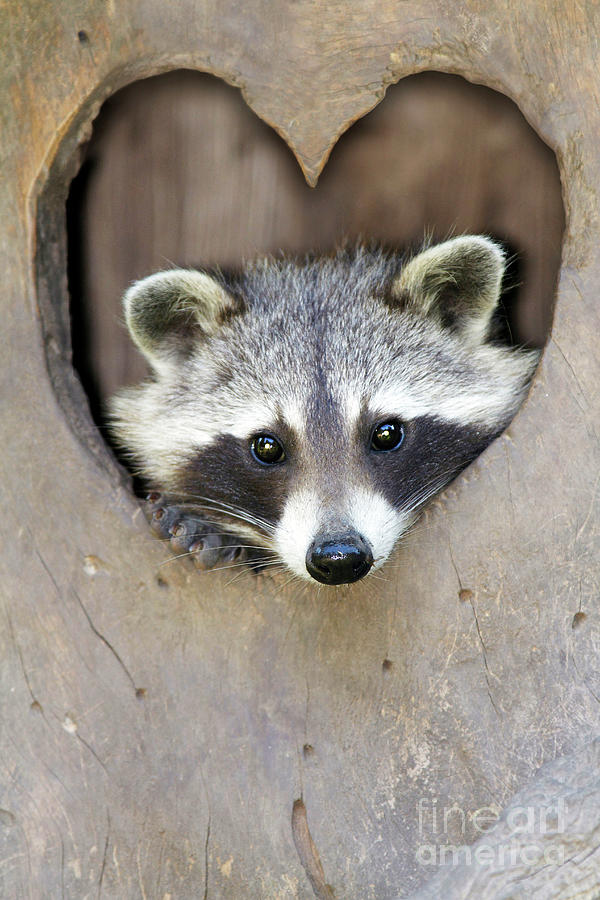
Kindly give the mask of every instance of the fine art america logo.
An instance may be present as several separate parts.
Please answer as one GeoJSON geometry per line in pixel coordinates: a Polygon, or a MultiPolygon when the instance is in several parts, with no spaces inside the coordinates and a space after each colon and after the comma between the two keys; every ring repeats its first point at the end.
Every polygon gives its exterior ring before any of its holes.
{"type": "Polygon", "coordinates": [[[512,806],[500,819],[500,809],[492,806],[473,810],[465,810],[455,804],[449,807],[440,807],[437,800],[421,798],[417,804],[419,844],[416,851],[417,863],[426,866],[443,866],[472,865],[496,867],[518,866],[559,865],[564,861],[564,844],[555,837],[565,833],[565,804],[563,798],[547,805],[512,806]],[[466,843],[467,835],[471,838],[473,844],[466,843]]]}

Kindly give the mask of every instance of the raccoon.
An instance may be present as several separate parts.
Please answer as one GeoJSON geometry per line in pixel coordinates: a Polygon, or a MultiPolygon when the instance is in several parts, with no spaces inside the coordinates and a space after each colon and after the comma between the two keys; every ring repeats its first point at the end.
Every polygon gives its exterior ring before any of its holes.
{"type": "Polygon", "coordinates": [[[181,269],[160,272],[135,283],[124,295],[125,318],[132,338],[152,367],[152,379],[119,392],[111,401],[112,433],[152,489],[148,499],[153,527],[182,554],[191,554],[202,568],[231,564],[238,557],[257,568],[283,563],[295,575],[329,585],[355,582],[381,566],[429,499],[452,480],[505,429],[523,400],[539,358],[539,351],[509,347],[494,340],[492,323],[499,301],[506,260],[502,248],[486,236],[460,236],[407,257],[361,246],[322,257],[300,259],[261,259],[249,264],[235,277],[181,269]]]}

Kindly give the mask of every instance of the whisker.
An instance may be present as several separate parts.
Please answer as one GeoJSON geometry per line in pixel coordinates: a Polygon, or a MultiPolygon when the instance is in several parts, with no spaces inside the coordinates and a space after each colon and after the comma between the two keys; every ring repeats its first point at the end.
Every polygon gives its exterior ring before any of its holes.
{"type": "Polygon", "coordinates": [[[221,511],[225,513],[231,514],[244,520],[257,525],[272,534],[275,530],[274,526],[269,523],[260,517],[225,502],[204,495],[189,493],[182,495],[192,501],[200,500],[209,505],[198,507],[216,511],[221,511]]]}
{"type": "Polygon", "coordinates": [[[240,571],[235,574],[233,578],[232,578],[226,583],[225,587],[227,588],[233,584],[234,584],[244,575],[244,571],[240,571]]]}
{"type": "MultiPolygon", "coordinates": [[[[248,562],[239,562],[237,563],[226,564],[219,566],[215,566],[206,570],[207,573],[220,572],[232,569],[249,569],[248,562]]],[[[261,569],[271,568],[275,566],[280,565],[279,561],[268,560],[258,561],[257,562],[260,566],[261,569]]]]}
{"type": "Polygon", "coordinates": [[[382,581],[386,581],[389,579],[386,579],[384,575],[381,574],[379,570],[376,571],[368,573],[369,579],[373,579],[382,581]]]}
{"type": "MultiPolygon", "coordinates": [[[[159,564],[158,568],[163,566],[178,559],[197,556],[201,553],[208,551],[212,551],[216,548],[205,548],[194,551],[189,551],[173,556],[159,564]]],[[[277,558],[273,556],[261,557],[250,561],[262,564],[266,562],[271,562],[277,558]]],[[[232,549],[245,548],[256,549],[253,545],[230,545],[232,549]]],[[[248,559],[243,561],[234,565],[249,565],[248,559]]]]}
{"type": "Polygon", "coordinates": [[[405,499],[402,504],[403,509],[409,512],[413,510],[420,505],[424,504],[429,498],[444,488],[456,473],[454,470],[448,470],[445,474],[439,475],[422,485],[405,499]]]}
{"type": "MultiPolygon", "coordinates": [[[[218,533],[220,535],[230,537],[240,537],[239,532],[227,531],[223,531],[219,528],[217,529],[217,523],[215,523],[215,530],[199,532],[186,533],[186,536],[196,538],[207,537],[218,533]]],[[[153,542],[166,543],[172,541],[174,536],[173,537],[163,538],[157,537],[152,539],[153,542]]],[[[254,547],[257,545],[245,545],[244,546],[254,547]]]]}
{"type": "MultiPolygon", "coordinates": [[[[282,570],[286,568],[285,564],[278,560],[277,562],[273,562],[267,563],[262,565],[261,568],[269,568],[270,572],[274,571],[276,566],[279,566],[282,570]]],[[[231,580],[226,583],[226,587],[234,583],[243,575],[243,571],[239,571],[231,580]]],[[[224,568],[229,568],[225,566],[224,568]]]]}
{"type": "Polygon", "coordinates": [[[299,575],[292,573],[291,577],[285,581],[283,585],[282,584],[277,594],[277,596],[290,584],[295,581],[301,580],[299,575]]]}
{"type": "Polygon", "coordinates": [[[270,526],[265,528],[265,524],[248,514],[240,512],[235,512],[213,506],[209,506],[200,504],[195,504],[193,508],[200,510],[206,510],[210,512],[219,512],[225,516],[232,518],[234,518],[255,526],[261,530],[266,532],[269,537],[276,530],[270,526]]]}
{"type": "MultiPolygon", "coordinates": [[[[210,574],[223,571],[230,569],[236,569],[251,568],[247,560],[245,561],[220,565],[216,565],[203,571],[203,574],[210,574]]],[[[282,565],[279,560],[274,560],[266,559],[264,560],[256,560],[256,563],[262,568],[269,568],[278,565],[282,565]]]]}

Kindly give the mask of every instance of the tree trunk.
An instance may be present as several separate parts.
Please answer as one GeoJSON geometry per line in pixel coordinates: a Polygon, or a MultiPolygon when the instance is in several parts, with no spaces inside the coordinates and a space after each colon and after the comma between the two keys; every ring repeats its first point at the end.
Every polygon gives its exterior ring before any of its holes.
{"type": "Polygon", "coordinates": [[[2,175],[3,326],[0,489],[1,615],[2,897],[13,898],[394,898],[402,896],[487,897],[591,897],[600,881],[597,745],[584,748],[599,732],[600,459],[599,226],[596,187],[600,182],[599,9],[595,2],[456,2],[360,0],[343,4],[194,2],[26,1],[0,9],[4,59],[0,74],[2,175]],[[557,155],[567,219],[553,331],[528,401],[506,433],[436,502],[380,579],[330,593],[286,584],[286,577],[198,573],[170,556],[150,532],[126,479],[103,442],[71,364],[64,201],[100,103],[125,83],[174,68],[209,71],[241,89],[247,104],[291,146],[309,183],[314,183],[339,135],[381,100],[389,84],[426,69],[457,73],[509,96],[557,155]],[[535,808],[518,835],[545,835],[540,816],[551,816],[559,850],[550,860],[528,854],[501,866],[497,849],[518,825],[512,808],[535,808]],[[478,839],[494,860],[433,874],[442,850],[478,839]],[[479,833],[520,790],[492,838],[479,833]],[[539,765],[566,757],[533,781],[539,765]]]}

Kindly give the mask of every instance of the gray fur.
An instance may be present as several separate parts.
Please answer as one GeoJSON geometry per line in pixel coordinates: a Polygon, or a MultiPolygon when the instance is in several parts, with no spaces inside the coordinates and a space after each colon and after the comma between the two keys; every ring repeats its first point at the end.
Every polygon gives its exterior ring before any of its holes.
{"type": "Polygon", "coordinates": [[[222,285],[205,273],[181,269],[157,273],[137,282],[126,292],[123,301],[126,322],[133,340],[155,369],[159,369],[169,362],[176,362],[188,353],[194,342],[200,343],[202,338],[215,334],[224,318],[234,310],[236,302],[222,285]]]}
{"type": "MultiPolygon", "coordinates": [[[[367,536],[378,566],[423,503],[400,509],[384,495],[361,460],[362,449],[356,431],[362,421],[375,423],[393,415],[404,422],[423,421],[474,435],[482,446],[507,426],[523,399],[540,354],[501,346],[487,341],[490,319],[498,301],[504,261],[501,249],[486,237],[461,237],[426,250],[404,264],[400,257],[362,248],[312,260],[266,259],[248,265],[237,279],[228,282],[189,272],[162,273],[138,283],[125,296],[132,336],[155,370],[153,379],[119,393],[112,402],[113,433],[149,482],[175,495],[182,490],[182,474],[197,454],[225,436],[247,443],[256,432],[290,433],[296,450],[280,520],[269,523],[270,531],[246,523],[238,530],[253,533],[257,543],[274,548],[295,573],[306,576],[303,559],[315,528],[351,526],[367,536]],[[162,311],[156,305],[157,278],[166,289],[162,311]],[[181,307],[193,311],[187,333],[181,322],[181,307]],[[194,280],[203,289],[190,292],[194,280]]],[[[455,475],[440,466],[438,489],[455,475]]],[[[248,501],[239,511],[252,516],[248,501]]]]}

